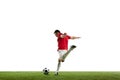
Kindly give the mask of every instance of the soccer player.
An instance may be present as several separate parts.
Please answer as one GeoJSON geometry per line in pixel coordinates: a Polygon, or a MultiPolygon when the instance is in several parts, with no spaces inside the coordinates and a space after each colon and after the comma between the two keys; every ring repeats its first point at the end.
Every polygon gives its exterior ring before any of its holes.
{"type": "Polygon", "coordinates": [[[55,75],[58,75],[59,69],[62,61],[63,63],[65,59],[68,54],[75,48],[77,47],[74,45],[71,46],[69,50],[68,49],[68,40],[71,39],[78,39],[81,37],[70,36],[66,34],[68,33],[61,33],[60,30],[55,30],[54,33],[57,38],[58,46],[59,59],[58,60],[57,71],[56,69],[55,75]]]}

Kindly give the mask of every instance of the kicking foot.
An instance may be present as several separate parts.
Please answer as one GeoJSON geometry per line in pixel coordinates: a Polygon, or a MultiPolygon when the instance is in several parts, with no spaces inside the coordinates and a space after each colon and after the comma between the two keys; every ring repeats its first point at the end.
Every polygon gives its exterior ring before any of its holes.
{"type": "Polygon", "coordinates": [[[76,46],[74,45],[72,45],[71,48],[76,48],[76,46]]]}

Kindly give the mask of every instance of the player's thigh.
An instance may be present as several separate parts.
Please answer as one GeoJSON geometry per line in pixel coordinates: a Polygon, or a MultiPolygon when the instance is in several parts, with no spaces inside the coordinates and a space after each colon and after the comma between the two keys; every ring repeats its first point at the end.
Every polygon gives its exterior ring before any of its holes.
{"type": "Polygon", "coordinates": [[[64,54],[68,51],[66,50],[58,50],[59,58],[62,59],[64,54]]]}

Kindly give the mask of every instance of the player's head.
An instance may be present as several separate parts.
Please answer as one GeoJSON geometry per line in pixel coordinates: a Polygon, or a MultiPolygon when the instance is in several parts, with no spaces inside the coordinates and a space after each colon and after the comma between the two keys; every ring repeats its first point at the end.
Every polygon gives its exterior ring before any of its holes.
{"type": "Polygon", "coordinates": [[[60,30],[55,30],[54,33],[60,33],[60,30]]]}
{"type": "Polygon", "coordinates": [[[56,37],[57,37],[60,32],[60,30],[55,30],[54,33],[56,37]]]}

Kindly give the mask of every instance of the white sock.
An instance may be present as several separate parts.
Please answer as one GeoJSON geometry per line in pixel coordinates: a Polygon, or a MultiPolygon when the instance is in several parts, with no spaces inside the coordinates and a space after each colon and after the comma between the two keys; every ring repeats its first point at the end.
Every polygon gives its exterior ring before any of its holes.
{"type": "Polygon", "coordinates": [[[61,62],[58,62],[57,69],[56,73],[57,72],[58,72],[60,68],[61,64],[61,62]]]}

